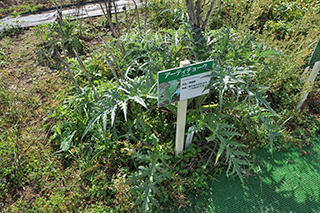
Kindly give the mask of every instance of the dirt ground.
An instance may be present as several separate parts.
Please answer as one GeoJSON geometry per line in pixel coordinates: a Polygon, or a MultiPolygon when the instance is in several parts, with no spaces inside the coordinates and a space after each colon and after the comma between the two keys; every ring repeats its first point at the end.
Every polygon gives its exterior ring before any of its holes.
{"type": "MultiPolygon", "coordinates": [[[[49,145],[46,143],[52,126],[50,119],[47,119],[50,113],[50,109],[54,108],[59,102],[57,96],[57,92],[66,86],[62,76],[62,72],[51,67],[49,63],[43,58],[38,44],[39,40],[35,34],[35,30],[25,30],[17,34],[0,39],[0,48],[6,57],[5,62],[0,67],[0,94],[8,101],[0,103],[0,133],[5,137],[11,137],[19,148],[17,157],[22,163],[28,154],[36,156],[46,150],[50,149],[49,145]],[[46,129],[45,124],[48,124],[46,129]]],[[[14,203],[19,197],[24,196],[27,191],[27,187],[25,190],[13,191],[9,193],[12,196],[8,196],[4,202],[8,204],[14,203]]],[[[0,200],[0,213],[1,211],[1,198],[0,200]]]]}
{"type": "MultiPolygon", "coordinates": [[[[24,128],[33,129],[38,132],[40,126],[43,125],[43,119],[47,114],[46,108],[54,105],[55,100],[52,97],[59,89],[64,87],[58,71],[50,68],[49,64],[45,62],[46,58],[41,58],[41,54],[40,49],[37,45],[38,40],[35,34],[34,30],[26,30],[22,33],[7,37],[0,40],[0,46],[4,51],[7,57],[7,65],[3,67],[0,67],[0,76],[1,84],[5,87],[11,98],[14,98],[11,103],[17,106],[11,106],[21,113],[18,117],[20,117],[19,124],[22,131],[24,128]]],[[[26,136],[30,137],[30,132],[25,132],[26,136]]],[[[9,129],[11,124],[6,124],[9,129]]],[[[37,138],[41,138],[41,136],[37,134],[37,138]]]]}

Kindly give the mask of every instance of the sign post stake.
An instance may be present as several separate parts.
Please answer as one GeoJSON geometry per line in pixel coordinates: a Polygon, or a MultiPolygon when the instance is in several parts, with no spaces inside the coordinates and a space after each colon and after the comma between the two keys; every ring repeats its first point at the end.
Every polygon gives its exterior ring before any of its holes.
{"type": "Polygon", "coordinates": [[[300,102],[298,106],[298,109],[301,109],[302,106],[307,97],[309,92],[310,92],[312,85],[313,85],[316,78],[320,69],[320,61],[316,62],[315,62],[314,66],[307,81],[305,86],[304,91],[301,96],[300,102]]]}
{"type": "MultiPolygon", "coordinates": [[[[157,73],[158,79],[158,107],[162,107],[168,105],[178,102],[177,109],[177,116],[175,150],[175,155],[178,156],[183,151],[184,147],[185,132],[186,116],[188,99],[204,95],[209,93],[210,89],[206,88],[209,83],[211,78],[210,75],[212,71],[213,63],[215,61],[211,60],[192,64],[187,60],[180,62],[180,67],[162,71],[157,73]]],[[[188,142],[193,139],[188,138],[188,142]]]]}
{"type": "MultiPolygon", "coordinates": [[[[319,39],[314,50],[310,59],[308,63],[311,67],[313,64],[313,68],[307,81],[305,85],[305,88],[303,88],[299,104],[298,104],[297,108],[300,110],[309,93],[316,78],[320,69],[320,39],[319,39]]],[[[307,70],[306,68],[305,73],[307,70]]]]}
{"type": "Polygon", "coordinates": [[[184,145],[185,130],[186,116],[187,104],[188,100],[184,100],[179,102],[178,101],[177,119],[176,133],[175,152],[176,156],[178,156],[183,151],[184,145]]]}
{"type": "MultiPolygon", "coordinates": [[[[180,153],[182,153],[184,146],[185,128],[186,118],[187,104],[188,100],[178,101],[177,117],[176,136],[175,149],[175,153],[177,157],[180,153]]],[[[186,66],[190,65],[190,62],[187,60],[180,62],[180,67],[186,66]]]]}

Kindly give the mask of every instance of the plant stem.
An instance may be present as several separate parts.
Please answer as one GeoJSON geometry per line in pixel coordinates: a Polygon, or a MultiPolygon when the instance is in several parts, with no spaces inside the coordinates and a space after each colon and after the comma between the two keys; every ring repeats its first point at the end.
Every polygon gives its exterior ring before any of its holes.
{"type": "Polygon", "coordinates": [[[148,10],[147,3],[148,5],[148,0],[145,0],[145,13],[144,28],[145,33],[146,32],[147,22],[148,14],[148,10]]]}
{"type": "Polygon", "coordinates": [[[110,68],[118,84],[121,85],[121,84],[117,76],[115,71],[105,56],[100,50],[99,52],[102,56],[110,68]]]}
{"type": "Polygon", "coordinates": [[[80,58],[78,55],[78,53],[74,47],[73,50],[81,67],[87,78],[94,93],[98,101],[100,100],[100,99],[96,90],[96,89],[93,84],[87,72],[87,71],[80,58]]]}
{"type": "MultiPolygon", "coordinates": [[[[54,0],[54,3],[59,16],[59,20],[58,21],[60,28],[60,34],[62,41],[62,50],[65,58],[66,56],[67,58],[64,44],[64,39],[62,27],[63,20],[62,13],[62,4],[61,0],[60,0],[60,4],[61,8],[60,11],[56,2],[56,0],[54,0]]],[[[55,45],[55,47],[58,57],[60,60],[65,66],[66,67],[69,74],[70,79],[75,85],[77,89],[81,94],[82,92],[82,91],[76,81],[73,75],[68,63],[62,58],[58,50],[55,45]]]]}
{"type": "Polygon", "coordinates": [[[119,72],[121,76],[122,79],[125,79],[121,69],[116,59],[108,45],[104,39],[102,39],[102,37],[98,35],[98,38],[103,41],[103,42],[106,46],[110,53],[117,66],[119,70],[119,72]]]}
{"type": "MultiPolygon", "coordinates": [[[[102,5],[100,0],[99,0],[99,4],[107,20],[110,27],[112,33],[115,38],[118,38],[119,36],[119,32],[118,34],[117,30],[112,22],[111,16],[112,18],[111,9],[111,5],[109,2],[108,7],[105,1],[105,4],[107,12],[107,15],[105,12],[102,5]]],[[[108,1],[110,2],[110,0],[108,1]]]]}
{"type": "MultiPolygon", "coordinates": [[[[208,23],[213,11],[213,7],[215,6],[216,0],[212,0],[208,11],[206,15],[206,17],[203,23],[201,28],[203,32],[204,31],[205,31],[206,28],[208,23]]],[[[220,3],[221,5],[221,0],[220,3]]]]}
{"type": "Polygon", "coordinates": [[[117,25],[118,26],[119,26],[118,17],[117,12],[118,14],[117,9],[117,4],[115,4],[115,1],[112,1],[113,3],[115,13],[115,17],[117,25]]]}
{"type": "Polygon", "coordinates": [[[81,92],[82,94],[82,91],[76,81],[73,75],[68,63],[65,61],[64,60],[60,54],[57,48],[55,47],[56,52],[59,59],[63,64],[66,68],[69,74],[70,80],[74,83],[76,87],[80,94],[81,92]]]}

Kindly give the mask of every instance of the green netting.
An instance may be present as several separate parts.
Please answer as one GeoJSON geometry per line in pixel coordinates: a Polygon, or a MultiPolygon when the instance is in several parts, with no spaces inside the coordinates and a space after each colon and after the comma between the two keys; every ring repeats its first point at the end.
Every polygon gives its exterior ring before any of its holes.
{"type": "Polygon", "coordinates": [[[193,206],[188,210],[173,211],[176,212],[226,212],[230,213],[235,212],[296,212],[300,213],[309,212],[320,212],[320,146],[318,141],[314,140],[308,145],[301,147],[281,149],[275,150],[273,154],[261,149],[255,151],[256,161],[254,170],[248,175],[245,186],[242,186],[240,180],[236,177],[232,179],[228,178],[223,174],[216,180],[210,184],[211,191],[209,196],[202,196],[192,195],[192,200],[193,206]]]}

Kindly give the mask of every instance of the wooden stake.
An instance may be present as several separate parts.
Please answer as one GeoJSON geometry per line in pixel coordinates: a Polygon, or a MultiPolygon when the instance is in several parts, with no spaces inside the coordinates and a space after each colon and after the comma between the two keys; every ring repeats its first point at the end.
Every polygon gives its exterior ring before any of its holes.
{"type": "MultiPolygon", "coordinates": [[[[177,156],[181,153],[182,153],[184,147],[185,129],[186,118],[187,104],[188,100],[185,100],[178,102],[177,117],[177,119],[176,136],[175,151],[176,156],[177,156]]],[[[190,62],[187,60],[180,62],[180,67],[190,65],[190,62]]]]}

